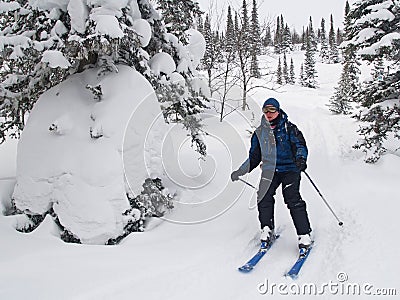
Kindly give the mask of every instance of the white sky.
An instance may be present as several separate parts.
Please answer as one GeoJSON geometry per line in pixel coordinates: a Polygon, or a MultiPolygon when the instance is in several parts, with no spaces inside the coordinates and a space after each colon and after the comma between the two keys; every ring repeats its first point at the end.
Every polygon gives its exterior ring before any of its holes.
{"type": "MultiPolygon", "coordinates": [[[[318,28],[321,22],[321,18],[324,17],[328,28],[330,18],[330,14],[333,14],[335,28],[339,27],[343,28],[343,17],[346,0],[302,0],[298,1],[294,0],[257,0],[260,24],[264,19],[267,20],[275,21],[277,16],[282,14],[285,22],[292,28],[295,27],[300,34],[303,26],[307,26],[310,15],[313,20],[314,28],[318,28]]],[[[239,11],[242,5],[242,0],[197,0],[202,10],[207,13],[212,7],[212,18],[215,22],[217,15],[225,17],[227,13],[227,8],[229,4],[234,10],[239,11]]],[[[248,6],[251,12],[252,0],[247,0],[248,6]]],[[[356,0],[350,0],[349,3],[352,4],[356,0]]]]}

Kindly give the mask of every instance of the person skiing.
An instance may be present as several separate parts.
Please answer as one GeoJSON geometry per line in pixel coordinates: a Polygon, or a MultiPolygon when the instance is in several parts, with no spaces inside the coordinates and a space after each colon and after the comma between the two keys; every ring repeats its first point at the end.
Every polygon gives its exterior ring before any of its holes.
{"type": "Polygon", "coordinates": [[[264,115],[261,119],[261,125],[256,129],[251,138],[251,146],[248,159],[240,166],[238,170],[232,172],[231,177],[231,181],[237,181],[242,176],[250,172],[262,162],[262,173],[258,193],[257,191],[258,216],[261,227],[261,238],[262,247],[268,247],[275,237],[274,228],[274,207],[275,201],[274,196],[278,187],[282,184],[282,190],[284,201],[290,212],[298,237],[299,248],[306,250],[313,242],[310,235],[312,231],[306,208],[306,203],[302,198],[299,191],[300,186],[301,172],[307,168],[306,160],[307,162],[308,151],[305,140],[303,135],[296,125],[288,121],[288,116],[280,107],[279,102],[274,98],[269,98],[264,103],[262,109],[264,115]],[[268,178],[268,174],[273,174],[272,180],[268,178]]]}

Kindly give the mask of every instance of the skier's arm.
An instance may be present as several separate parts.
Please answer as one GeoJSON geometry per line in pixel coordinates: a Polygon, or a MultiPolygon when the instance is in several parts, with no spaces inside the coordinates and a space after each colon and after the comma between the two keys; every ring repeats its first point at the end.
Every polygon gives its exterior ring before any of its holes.
{"type": "Polygon", "coordinates": [[[251,140],[251,146],[249,152],[249,156],[247,160],[242,164],[238,170],[241,175],[243,175],[249,172],[250,172],[260,164],[261,160],[261,150],[259,141],[256,133],[253,133],[251,140]]]}
{"type": "Polygon", "coordinates": [[[293,153],[295,157],[295,159],[304,158],[306,161],[308,156],[308,151],[305,139],[301,131],[293,124],[292,133],[291,135],[290,133],[291,144],[295,146],[293,150],[293,153]]]}

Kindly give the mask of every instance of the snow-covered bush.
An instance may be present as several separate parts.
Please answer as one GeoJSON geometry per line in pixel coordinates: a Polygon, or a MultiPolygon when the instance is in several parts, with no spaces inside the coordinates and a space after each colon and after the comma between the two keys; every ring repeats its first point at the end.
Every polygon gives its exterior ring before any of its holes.
{"type": "MultiPolygon", "coordinates": [[[[162,16],[154,8],[150,0],[125,0],[121,1],[91,0],[74,0],[52,1],[43,0],[17,1],[0,1],[0,62],[0,138],[4,139],[11,132],[16,136],[24,128],[19,145],[17,163],[17,182],[13,196],[15,208],[39,221],[50,213],[63,230],[65,240],[87,243],[106,243],[110,240],[117,240],[134,228],[138,229],[141,218],[149,215],[152,206],[147,204],[140,217],[128,201],[142,194],[142,185],[146,178],[162,177],[161,166],[153,163],[149,171],[133,158],[143,157],[143,147],[137,147],[147,130],[129,131],[131,113],[146,103],[145,121],[154,120],[161,112],[167,121],[181,122],[188,129],[197,147],[205,153],[205,147],[202,141],[199,120],[194,116],[205,107],[205,90],[198,88],[195,78],[197,74],[196,68],[204,52],[202,43],[194,47],[202,35],[195,31],[188,31],[185,36],[189,39],[185,45],[164,26],[162,16]],[[173,121],[169,113],[177,115],[177,111],[173,109],[162,111],[157,97],[166,96],[158,93],[160,86],[171,84],[172,73],[176,73],[183,78],[185,94],[168,103],[180,103],[178,118],[173,121]],[[124,132],[131,135],[123,144],[124,132]],[[31,112],[26,125],[27,112],[31,112]],[[122,165],[122,152],[126,165],[122,165]]],[[[165,123],[157,129],[161,132],[168,127],[165,123]]],[[[156,204],[157,210],[151,215],[157,215],[162,209],[156,204]]],[[[145,122],[134,120],[143,126],[151,126],[145,122]]],[[[151,156],[157,159],[157,152],[152,152],[151,156]]],[[[159,201],[163,201],[165,196],[159,195],[159,201]]],[[[145,201],[142,195],[137,201],[145,201]]]]}

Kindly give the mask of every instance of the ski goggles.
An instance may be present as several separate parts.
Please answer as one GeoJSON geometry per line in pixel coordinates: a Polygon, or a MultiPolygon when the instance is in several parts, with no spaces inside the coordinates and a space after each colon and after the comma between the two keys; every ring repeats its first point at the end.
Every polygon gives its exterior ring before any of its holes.
{"type": "Polygon", "coordinates": [[[265,106],[267,107],[263,107],[262,111],[265,113],[269,113],[267,112],[273,113],[277,112],[277,108],[272,106],[265,106]]]}

